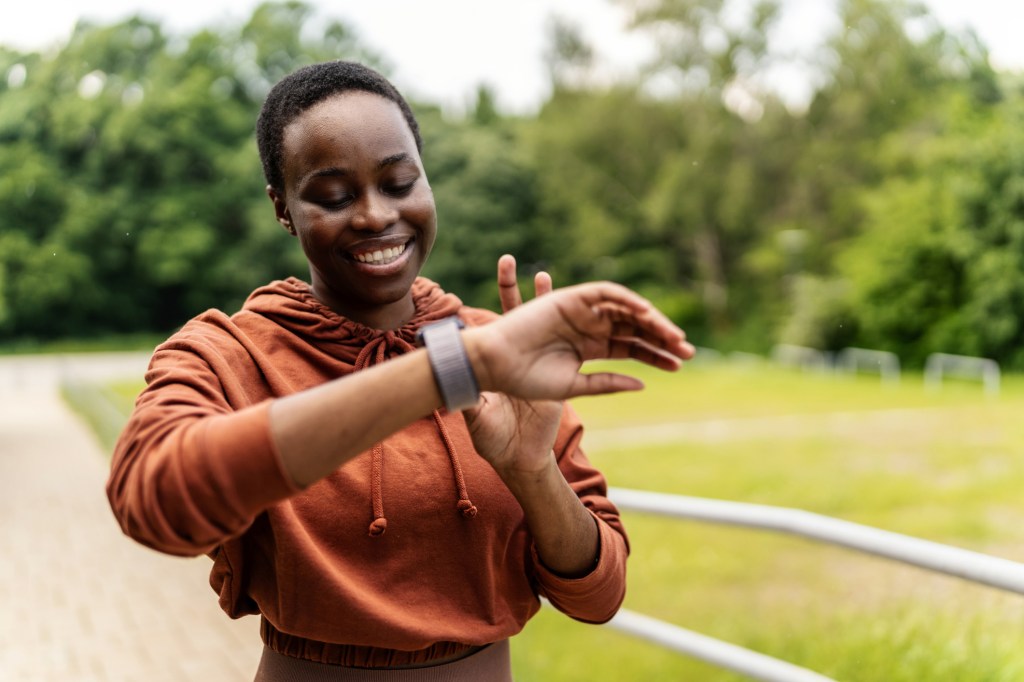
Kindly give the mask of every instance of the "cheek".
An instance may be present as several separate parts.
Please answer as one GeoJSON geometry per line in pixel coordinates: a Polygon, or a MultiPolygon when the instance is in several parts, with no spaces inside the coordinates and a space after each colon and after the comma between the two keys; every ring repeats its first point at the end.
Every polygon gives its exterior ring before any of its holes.
{"type": "Polygon", "coordinates": [[[332,231],[322,225],[313,225],[299,231],[298,236],[302,247],[307,256],[314,257],[322,257],[328,254],[332,251],[332,231]]]}
{"type": "Polygon", "coordinates": [[[424,242],[424,255],[429,254],[435,241],[437,231],[436,220],[436,216],[432,212],[424,216],[424,219],[421,223],[422,227],[422,238],[424,242]]]}
{"type": "Polygon", "coordinates": [[[424,238],[428,241],[428,245],[433,243],[436,232],[436,210],[432,195],[428,192],[422,200],[409,207],[408,216],[416,225],[418,225],[424,234],[424,238]]]}

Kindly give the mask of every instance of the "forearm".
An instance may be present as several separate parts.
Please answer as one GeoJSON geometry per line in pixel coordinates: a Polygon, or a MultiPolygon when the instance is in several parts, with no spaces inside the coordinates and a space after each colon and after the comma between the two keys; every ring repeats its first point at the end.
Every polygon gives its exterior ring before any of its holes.
{"type": "MultiPolygon", "coordinates": [[[[493,324],[466,330],[461,337],[480,390],[504,392],[524,400],[563,400],[571,397],[643,388],[640,380],[613,373],[580,374],[580,364],[589,359],[630,357],[667,370],[677,370],[682,360],[694,354],[681,331],[643,299],[620,286],[606,283],[579,286],[555,292],[512,310],[493,324]]],[[[271,411],[271,431],[284,467],[297,485],[307,485],[325,476],[352,457],[443,404],[425,351],[420,350],[276,402],[271,411]]],[[[565,502],[558,505],[561,519],[576,519],[580,514],[565,502]]],[[[562,500],[567,492],[551,481],[547,483],[562,500]]]]}
{"type": "Polygon", "coordinates": [[[285,470],[298,486],[304,487],[325,477],[350,459],[443,405],[425,351],[417,350],[311,389],[279,399],[272,405],[270,413],[271,434],[285,470]]]}
{"type": "Polygon", "coordinates": [[[549,570],[566,577],[583,576],[592,569],[598,557],[599,535],[594,517],[582,503],[558,469],[555,457],[551,456],[546,467],[536,472],[503,473],[502,478],[523,508],[527,524],[534,539],[539,556],[549,570]]]}

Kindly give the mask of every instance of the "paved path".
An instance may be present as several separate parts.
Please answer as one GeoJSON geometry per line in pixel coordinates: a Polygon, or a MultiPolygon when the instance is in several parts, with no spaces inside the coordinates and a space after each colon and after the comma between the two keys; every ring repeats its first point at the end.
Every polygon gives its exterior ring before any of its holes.
{"type": "Polygon", "coordinates": [[[201,680],[215,682],[252,681],[261,648],[256,617],[232,621],[219,610],[215,594],[208,586],[209,559],[170,558],[142,547],[123,536],[110,511],[104,492],[107,469],[106,459],[88,429],[64,407],[56,391],[56,379],[63,373],[90,374],[131,373],[140,377],[144,361],[135,356],[0,359],[0,682],[92,682],[201,680]]]}

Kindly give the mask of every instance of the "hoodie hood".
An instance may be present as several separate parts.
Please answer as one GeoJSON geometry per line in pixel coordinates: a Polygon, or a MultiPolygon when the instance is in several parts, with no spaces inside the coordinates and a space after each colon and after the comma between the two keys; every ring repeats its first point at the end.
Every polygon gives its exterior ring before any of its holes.
{"type": "Polygon", "coordinates": [[[313,294],[309,284],[293,277],[276,281],[254,291],[244,303],[243,309],[263,316],[315,346],[327,344],[337,347],[338,358],[353,364],[366,344],[380,338],[403,341],[414,346],[416,333],[421,326],[457,314],[462,306],[461,300],[453,294],[444,292],[438,284],[424,277],[416,278],[411,289],[415,310],[411,319],[395,330],[378,330],[343,317],[319,301],[313,294]]]}

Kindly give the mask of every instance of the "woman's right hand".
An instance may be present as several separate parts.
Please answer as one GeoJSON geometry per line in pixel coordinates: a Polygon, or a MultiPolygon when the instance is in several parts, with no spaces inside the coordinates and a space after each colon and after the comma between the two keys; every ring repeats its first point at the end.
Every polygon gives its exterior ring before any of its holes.
{"type": "Polygon", "coordinates": [[[561,400],[583,395],[593,395],[640,389],[644,386],[638,379],[617,373],[582,374],[579,369],[586,360],[631,358],[663,370],[674,371],[696,351],[682,331],[643,297],[618,284],[599,282],[564,288],[534,299],[508,312],[494,323],[465,330],[462,334],[482,391],[497,391],[525,399],[561,400]]]}

